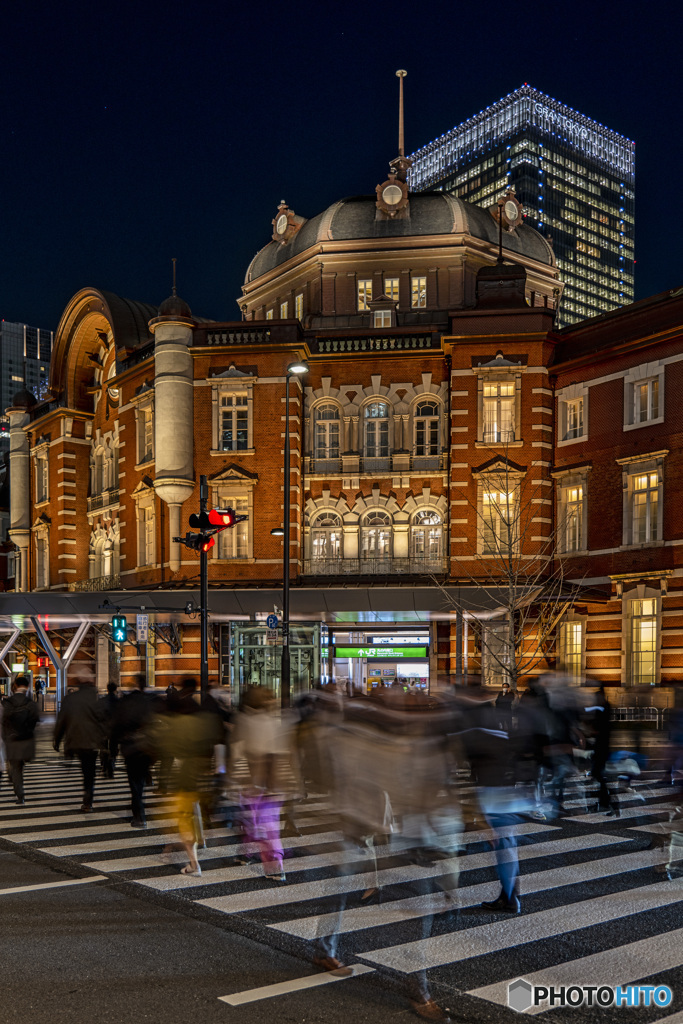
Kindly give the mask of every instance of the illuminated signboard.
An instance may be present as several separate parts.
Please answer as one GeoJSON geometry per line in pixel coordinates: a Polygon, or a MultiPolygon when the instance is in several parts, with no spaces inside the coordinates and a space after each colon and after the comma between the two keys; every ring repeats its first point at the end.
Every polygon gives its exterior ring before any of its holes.
{"type": "Polygon", "coordinates": [[[367,640],[372,645],[388,645],[392,646],[405,645],[421,645],[430,643],[427,635],[414,635],[400,634],[391,636],[387,635],[373,636],[367,640]]]}
{"type": "Polygon", "coordinates": [[[392,647],[380,645],[381,646],[336,646],[334,655],[339,658],[380,658],[384,659],[423,658],[427,658],[427,646],[408,646],[392,647]]]}

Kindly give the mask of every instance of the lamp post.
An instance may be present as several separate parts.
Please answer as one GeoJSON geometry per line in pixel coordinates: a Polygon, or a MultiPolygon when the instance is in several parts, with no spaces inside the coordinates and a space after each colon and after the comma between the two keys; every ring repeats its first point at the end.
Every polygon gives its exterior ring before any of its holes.
{"type": "Polygon", "coordinates": [[[284,506],[283,529],[273,529],[271,535],[283,535],[284,541],[283,564],[283,604],[282,627],[281,688],[281,706],[286,709],[290,704],[290,656],[289,633],[289,605],[291,528],[290,519],[290,493],[291,489],[290,468],[290,429],[289,384],[291,376],[299,376],[308,372],[308,366],[302,362],[296,362],[289,365],[286,372],[285,444],[284,449],[284,506]]]}

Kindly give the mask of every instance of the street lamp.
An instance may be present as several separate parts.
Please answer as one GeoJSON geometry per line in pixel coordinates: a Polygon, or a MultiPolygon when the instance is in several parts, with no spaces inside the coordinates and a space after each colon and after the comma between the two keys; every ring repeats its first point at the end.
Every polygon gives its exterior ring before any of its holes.
{"type": "Polygon", "coordinates": [[[289,384],[291,376],[299,376],[308,372],[308,365],[299,361],[288,365],[286,373],[285,443],[284,450],[284,507],[283,530],[275,529],[270,532],[274,535],[282,535],[284,539],[283,566],[283,600],[281,678],[281,705],[284,709],[290,705],[290,665],[289,620],[290,552],[291,535],[290,512],[291,483],[290,464],[290,427],[289,384]]]}

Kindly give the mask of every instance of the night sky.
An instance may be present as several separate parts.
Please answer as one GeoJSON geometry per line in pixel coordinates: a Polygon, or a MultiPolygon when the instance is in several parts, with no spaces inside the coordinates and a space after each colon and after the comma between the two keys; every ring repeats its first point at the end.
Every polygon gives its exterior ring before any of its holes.
{"type": "Polygon", "coordinates": [[[82,286],[95,286],[150,303],[160,303],[171,291],[170,257],[178,258],[178,290],[196,313],[217,319],[239,319],[237,299],[249,259],[271,238],[271,222],[280,199],[308,218],[343,196],[375,191],[397,149],[397,67],[406,68],[406,149],[411,152],[525,82],[636,141],[636,299],[683,284],[680,232],[683,174],[680,35],[683,21],[678,4],[608,3],[541,4],[363,3],[270,4],[105,2],[85,4],[18,3],[4,9],[0,66],[0,317],[55,329],[67,300],[82,286]]]}

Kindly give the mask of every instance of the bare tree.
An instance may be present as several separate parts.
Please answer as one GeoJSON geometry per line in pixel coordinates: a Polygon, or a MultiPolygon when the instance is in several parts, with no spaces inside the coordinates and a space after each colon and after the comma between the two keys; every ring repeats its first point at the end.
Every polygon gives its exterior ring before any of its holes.
{"type": "Polygon", "coordinates": [[[554,514],[544,515],[542,510],[554,509],[547,483],[533,483],[523,468],[515,464],[506,456],[498,455],[474,474],[478,485],[477,502],[467,502],[476,515],[476,550],[459,559],[460,578],[479,590],[477,605],[488,609],[478,615],[453,597],[446,587],[440,585],[449,605],[473,620],[480,642],[482,665],[495,665],[515,690],[518,680],[543,658],[550,656],[555,648],[557,624],[571,608],[579,594],[580,584],[566,579],[564,560],[556,555],[565,545],[564,540],[574,525],[565,517],[556,525],[554,514]],[[491,623],[499,624],[501,630],[493,630],[491,623]]]}

